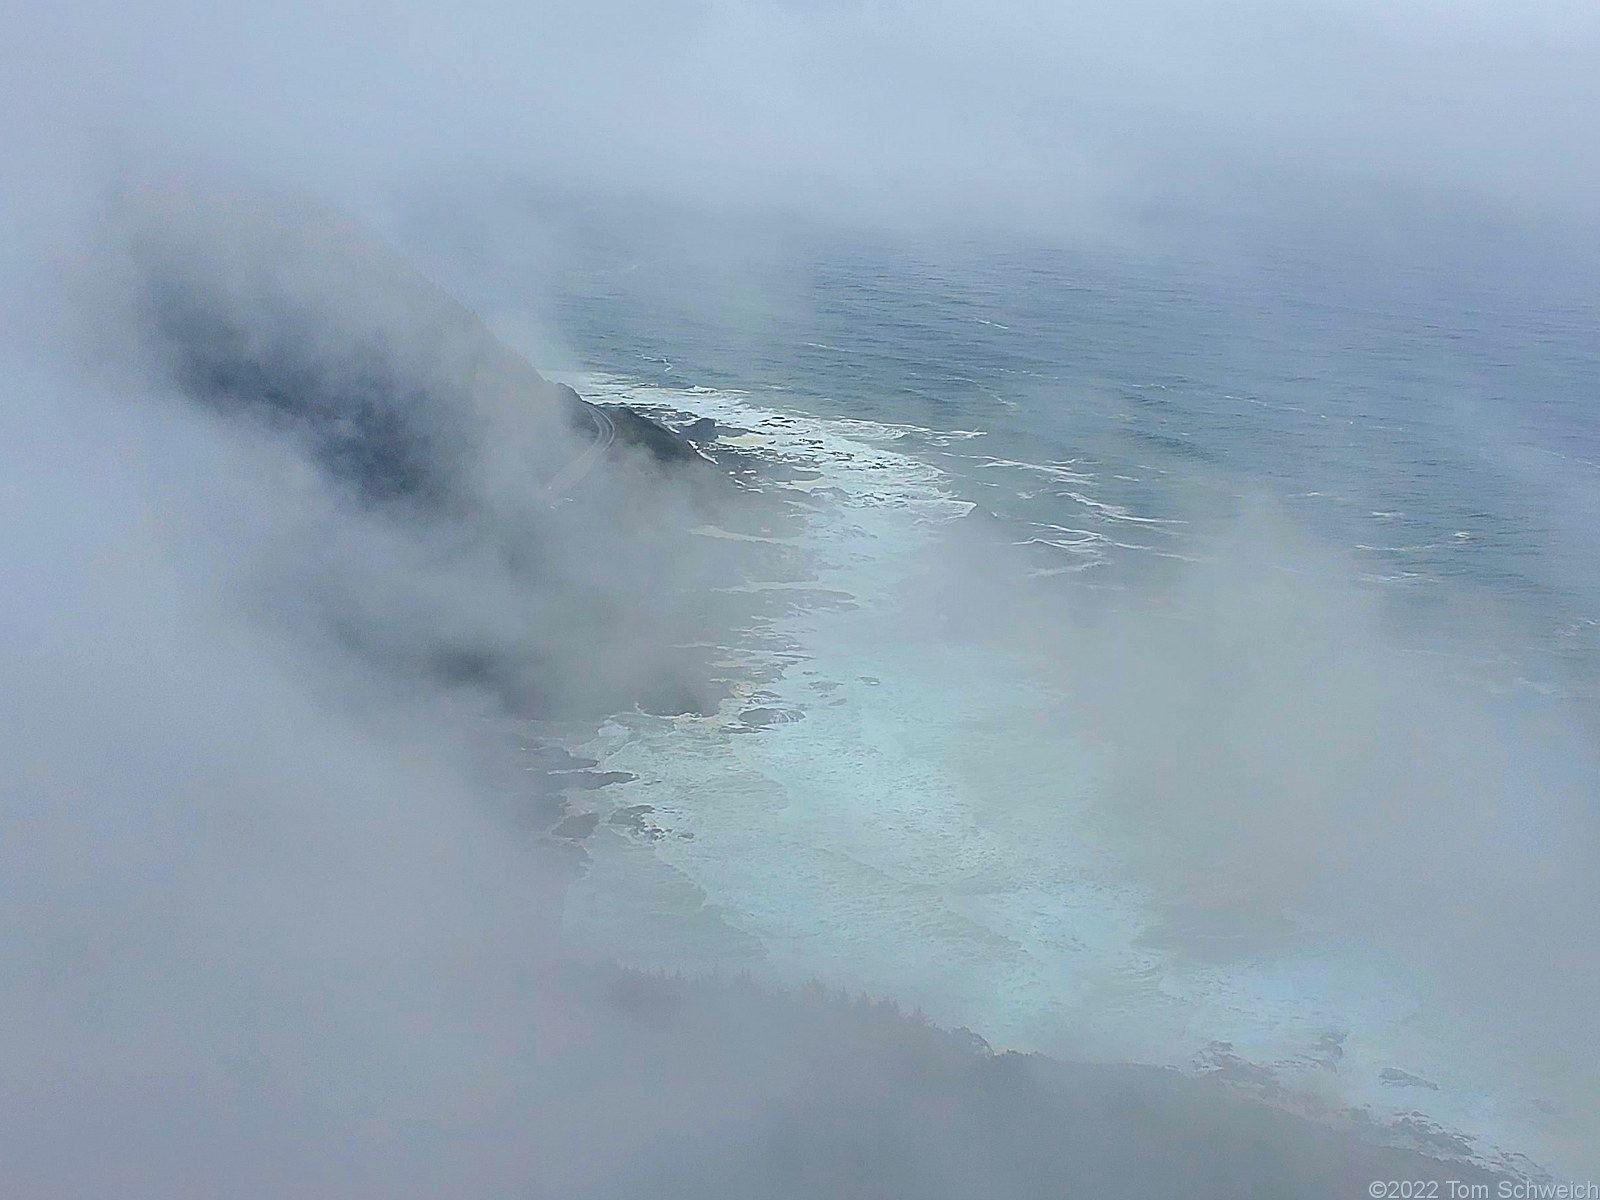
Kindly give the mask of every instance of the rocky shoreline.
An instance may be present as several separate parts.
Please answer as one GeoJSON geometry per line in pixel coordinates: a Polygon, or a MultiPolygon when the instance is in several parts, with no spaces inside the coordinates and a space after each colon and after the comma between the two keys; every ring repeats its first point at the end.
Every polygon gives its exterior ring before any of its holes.
{"type": "MultiPolygon", "coordinates": [[[[1499,1181],[1549,1178],[1534,1162],[1515,1156],[1484,1160],[1468,1135],[1445,1129],[1417,1110],[1382,1119],[1363,1108],[1331,1105],[1318,1095],[1283,1084],[1271,1068],[1242,1059],[1228,1043],[1212,1043],[1186,1071],[1151,1066],[1073,1062],[1014,1052],[994,1053],[982,1038],[966,1029],[943,1030],[900,1012],[892,1000],[833,997],[824,1006],[841,1029],[883,1029],[899,1019],[892,1038],[905,1054],[939,1064],[943,1103],[962,1105],[994,1088],[1015,1087],[1030,1105],[1080,1123],[1089,1114],[1111,1144],[1123,1139],[1133,1155],[1118,1168],[1105,1168],[1122,1185],[1174,1186],[1187,1164],[1187,1195],[1248,1195],[1267,1178],[1294,1185],[1279,1195],[1358,1195],[1376,1178],[1495,1186],[1499,1181]],[[1207,1130],[1176,1159],[1160,1142],[1164,1129],[1207,1130]],[[1114,1112],[1129,1122],[1110,1128],[1114,1112]]],[[[640,793],[627,788],[608,805],[611,785],[633,782],[631,772],[605,771],[601,762],[552,743],[529,748],[534,760],[550,767],[549,783],[557,789],[545,828],[581,868],[588,858],[583,844],[601,831],[645,843],[694,838],[654,804],[634,802],[640,793]]],[[[660,441],[675,439],[702,462],[714,463],[739,484],[742,496],[764,501],[771,513],[818,503],[805,489],[774,502],[772,465],[718,440],[744,433],[688,414],[639,414],[628,411],[660,441]]],[[[686,978],[614,966],[598,968],[631,995],[679,998],[732,995],[784,1018],[818,1005],[822,984],[792,992],[764,990],[747,980],[732,982],[713,976],[686,978]]],[[[806,719],[803,709],[779,705],[777,696],[746,680],[720,690],[729,734],[759,735],[768,728],[806,719]]],[[[807,587],[804,569],[783,603],[822,607],[854,603],[850,596],[807,587]]],[[[1426,1079],[1390,1068],[1382,1080],[1393,1088],[1437,1089],[1426,1079]]],[[[819,703],[844,703],[827,695],[837,684],[817,684],[819,703]]],[[[1336,1037],[1325,1049],[1331,1070],[1342,1049],[1336,1037]]],[[[792,557],[776,575],[797,571],[792,557]]]]}
{"type": "MultiPolygon", "coordinates": [[[[597,1003],[636,1014],[652,1033],[635,1048],[645,1072],[672,1069],[671,1038],[694,1042],[701,1027],[715,1027],[726,1051],[737,1049],[737,1062],[706,1064],[729,1073],[731,1086],[791,1067],[803,1055],[817,1083],[802,1100],[788,1099],[763,1118],[753,1136],[728,1152],[731,1163],[696,1159],[685,1172],[737,1170],[747,1195],[869,1196],[874,1178],[923,1179],[927,1196],[975,1195],[975,1179],[987,1181],[981,1194],[1013,1197],[1174,1195],[1204,1197],[1265,1196],[1346,1200],[1391,1179],[1448,1196],[1453,1185],[1487,1195],[1527,1175],[1437,1156],[1438,1147],[1401,1145],[1407,1131],[1352,1120],[1341,1127],[1294,1111],[1289,1102],[1253,1094],[1235,1079],[1145,1066],[1064,1062],[1033,1054],[997,1053],[968,1029],[940,1029],[889,1001],[831,991],[819,983],[776,992],[741,977],[687,977],[606,967],[582,968],[579,986],[597,1003]]],[[[677,1194],[657,1165],[653,1178],[665,1194],[677,1194]]]]}

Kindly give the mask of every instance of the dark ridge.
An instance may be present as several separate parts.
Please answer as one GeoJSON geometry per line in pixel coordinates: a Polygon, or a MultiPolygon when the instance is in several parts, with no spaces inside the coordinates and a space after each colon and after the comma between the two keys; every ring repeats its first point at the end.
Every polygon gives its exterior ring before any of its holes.
{"type": "Polygon", "coordinates": [[[251,414],[301,439],[322,468],[372,501],[408,500],[439,507],[457,490],[461,461],[473,450],[464,428],[449,429],[443,414],[466,405],[465,395],[447,397],[403,377],[387,354],[375,345],[351,344],[337,356],[315,353],[306,317],[288,312],[256,312],[248,329],[196,290],[163,280],[151,287],[151,315],[178,387],[216,411],[251,414]]]}
{"type": "Polygon", "coordinates": [[[1151,1197],[1341,1200],[1367,1195],[1374,1182],[1404,1181],[1418,1193],[1497,1195],[1511,1176],[1440,1156],[1465,1152],[1402,1120],[1389,1127],[1353,1118],[1342,1130],[1243,1094],[1225,1082],[1142,1065],[1067,1063],[1035,1054],[997,1053],[968,1029],[945,1030],[892,1002],[828,989],[819,983],[775,993],[742,976],[683,977],[611,967],[581,968],[573,986],[595,1010],[611,1012],[640,1082],[712,1075],[727,1094],[749,1097],[752,1116],[739,1135],[685,1145],[681,1154],[658,1144],[603,1194],[632,1196],[921,1197],[937,1200],[1151,1197]],[[771,1079],[788,1077],[798,1059],[813,1082],[804,1095],[774,1097],[771,1079]]]}
{"type": "Polygon", "coordinates": [[[645,449],[658,463],[708,465],[708,461],[684,438],[625,405],[599,405],[614,423],[616,441],[645,449]]]}
{"type": "Polygon", "coordinates": [[[631,446],[647,451],[654,461],[663,465],[688,465],[698,469],[710,464],[708,459],[696,449],[687,436],[679,433],[625,405],[617,404],[596,404],[586,400],[571,386],[559,383],[550,385],[564,408],[569,429],[583,437],[592,436],[591,423],[586,410],[601,411],[612,423],[614,445],[631,446]]]}
{"type": "Polygon", "coordinates": [[[322,469],[369,501],[411,500],[418,508],[461,509],[474,504],[473,490],[496,437],[520,437],[531,469],[540,476],[555,473],[570,456],[571,446],[560,430],[581,426],[582,405],[572,393],[551,383],[494,335],[474,313],[416,270],[388,245],[337,209],[288,196],[171,184],[131,190],[107,217],[107,228],[138,280],[136,298],[154,347],[178,387],[211,409],[251,417],[299,440],[322,469]]]}

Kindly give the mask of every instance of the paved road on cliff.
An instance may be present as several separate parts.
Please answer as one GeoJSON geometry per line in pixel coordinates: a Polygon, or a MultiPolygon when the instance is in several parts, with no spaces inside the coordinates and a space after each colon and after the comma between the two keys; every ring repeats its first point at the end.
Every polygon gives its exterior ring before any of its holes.
{"type": "Polygon", "coordinates": [[[615,435],[615,427],[609,416],[596,406],[586,401],[580,401],[595,427],[594,441],[570,461],[544,485],[546,503],[553,505],[558,503],[563,494],[584,477],[612,443],[615,435]]]}

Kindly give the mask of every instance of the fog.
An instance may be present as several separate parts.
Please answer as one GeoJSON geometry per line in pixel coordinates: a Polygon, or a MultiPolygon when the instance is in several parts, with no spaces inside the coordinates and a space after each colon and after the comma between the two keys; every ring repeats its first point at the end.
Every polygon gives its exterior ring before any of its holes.
{"type": "MultiPolygon", "coordinates": [[[[1309,1196],[1410,1167],[1223,1099],[976,1052],[970,1039],[814,992],[770,1000],[731,982],[648,980],[574,964],[557,937],[573,856],[538,835],[559,813],[557,790],[517,721],[702,710],[719,699],[713,648],[746,614],[705,600],[740,570],[727,548],[687,532],[707,520],[759,532],[776,519],[701,459],[663,460],[639,434],[590,459],[593,436],[571,394],[535,374],[391,245],[411,199],[486,177],[806,214],[879,226],[974,224],[1060,237],[1151,238],[1150,224],[1286,216],[1308,195],[1411,211],[1435,199],[1575,237],[1600,205],[1591,138],[1600,22],[1591,6],[1166,5],[600,4],[576,6],[12,5],[1,59],[0,526],[0,1183],[15,1196],[1051,1195],[1069,1175],[1093,1195],[1183,1183],[1189,1194],[1231,1194],[1261,1178],[1309,1196]]],[[[1425,945],[1445,980],[1471,979],[1485,947],[1537,1054],[1592,1035],[1595,970],[1575,915],[1593,909],[1594,813],[1558,778],[1536,824],[1496,806],[1573,750],[1570,730],[1507,730],[1393,659],[1375,617],[1326,573],[1250,608],[1202,570],[1180,585],[1193,637],[1164,621],[1064,624],[1015,596],[986,596],[1005,638],[1083,692],[1084,717],[1124,753],[1116,794],[1133,811],[1170,796],[1153,855],[1176,854],[1175,903],[1319,912],[1359,935],[1425,945]],[[1259,754],[1265,721],[1295,734],[1259,754]]],[[[1270,521],[1242,527],[1225,560],[1255,581],[1316,550],[1270,521]]]]}
{"type": "Polygon", "coordinates": [[[1593,1053],[1600,961],[1581,929],[1599,899],[1593,867],[1600,837],[1592,790],[1597,765],[1588,728],[1545,709],[1529,709],[1484,686],[1510,631],[1491,603],[1450,613],[1448,654],[1397,627],[1354,560],[1317,541],[1272,503],[1259,497],[1204,544],[1204,553],[1125,604],[1068,606],[1003,585],[995,551],[962,531],[938,552],[914,610],[952,630],[981,630],[1072,696],[1070,726],[1086,730],[1102,755],[1108,785],[1096,806],[1128,852],[1127,868],[1169,906],[1165,935],[1180,944],[1269,944],[1294,922],[1386,948],[1421,970],[1437,1000],[1472,1013],[1584,1111],[1596,1076],[1593,1053]]]}
{"type": "Polygon", "coordinates": [[[640,4],[620,0],[594,5],[404,5],[378,13],[361,5],[73,5],[15,11],[5,86],[13,138],[66,129],[101,152],[201,151],[371,199],[376,182],[481,169],[691,196],[701,201],[754,200],[886,219],[995,220],[1075,232],[1184,215],[1272,217],[1288,204],[1355,209],[1371,221],[1399,199],[1427,209],[1468,199],[1515,217],[1562,221],[1575,233],[1594,215],[1599,183],[1589,145],[1597,99],[1600,20],[1585,3],[1328,3],[1086,4],[696,3],[640,4]]]}
{"type": "Polygon", "coordinates": [[[596,972],[557,947],[562,888],[573,863],[536,832],[550,823],[550,777],[507,719],[574,716],[638,703],[705,704],[694,662],[661,648],[728,632],[673,602],[725,577],[681,532],[710,514],[735,526],[752,505],[688,461],[671,469],[624,445],[561,496],[535,485],[582,448],[557,412],[564,394],[526,374],[507,409],[499,353],[469,317],[325,206],[206,178],[124,180],[107,191],[54,279],[36,279],[48,346],[7,344],[4,644],[4,1085],[0,1089],[7,1190],[31,1196],[741,1195],[1050,1195],[1073,1180],[1104,1194],[1157,1185],[1225,1196],[1253,1179],[1334,1195],[1360,1177],[1429,1169],[1157,1072],[1126,1077],[989,1054],[976,1039],[816,988],[773,1000],[734,980],[696,984],[596,972]],[[529,487],[507,491],[508,456],[529,487]]]}

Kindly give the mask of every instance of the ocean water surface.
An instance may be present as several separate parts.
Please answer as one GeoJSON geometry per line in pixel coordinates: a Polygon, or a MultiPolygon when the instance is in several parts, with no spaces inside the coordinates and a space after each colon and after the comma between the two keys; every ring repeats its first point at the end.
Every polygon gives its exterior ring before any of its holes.
{"type": "Polygon", "coordinates": [[[638,225],[575,212],[542,242],[505,215],[486,223],[485,244],[524,246],[527,257],[450,247],[469,289],[512,340],[535,323],[564,333],[563,378],[594,402],[627,404],[677,428],[711,417],[710,452],[751,466],[746,485],[793,498],[805,520],[766,546],[792,569],[744,585],[773,596],[762,617],[720,652],[735,694],[713,715],[622,714],[570,737],[571,748],[635,779],[582,798],[602,818],[565,914],[569,939],[585,949],[664,969],[739,971],[889,995],[1002,1047],[1231,1073],[1245,1087],[1331,1120],[1372,1119],[1415,1145],[1523,1169],[1579,1170],[1599,1164],[1600,1038],[1592,946],[1600,662],[1600,342],[1583,274],[1509,241],[1445,239],[1405,257],[1388,245],[1280,246],[1251,256],[1081,251],[758,227],[725,238],[698,224],[638,225]]]}

